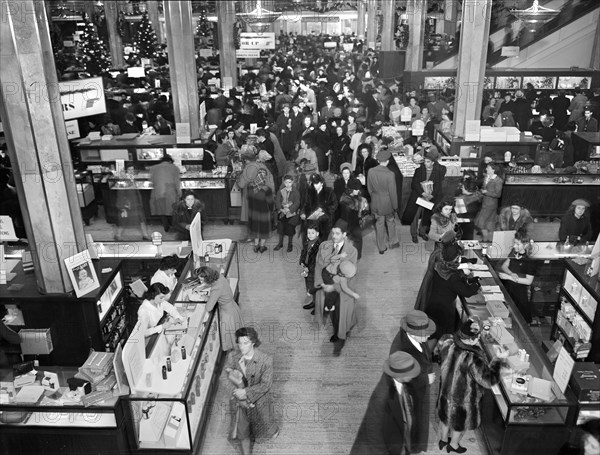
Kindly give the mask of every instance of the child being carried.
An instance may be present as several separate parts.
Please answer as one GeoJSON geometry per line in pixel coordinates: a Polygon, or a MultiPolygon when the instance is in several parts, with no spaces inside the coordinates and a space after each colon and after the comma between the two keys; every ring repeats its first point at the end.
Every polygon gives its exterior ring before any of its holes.
{"type": "Polygon", "coordinates": [[[318,286],[319,288],[323,288],[324,294],[324,311],[328,312],[335,310],[335,303],[339,294],[336,290],[328,292],[326,286],[334,285],[338,284],[341,290],[355,299],[360,299],[359,295],[349,288],[347,280],[355,276],[356,272],[356,267],[351,261],[343,260],[344,261],[332,263],[322,269],[322,276],[323,284],[318,286]]]}

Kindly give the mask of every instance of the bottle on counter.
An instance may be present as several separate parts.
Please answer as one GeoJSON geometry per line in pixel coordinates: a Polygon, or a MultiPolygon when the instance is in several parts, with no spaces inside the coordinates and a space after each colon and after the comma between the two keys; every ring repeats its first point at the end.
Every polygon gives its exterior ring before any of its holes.
{"type": "Polygon", "coordinates": [[[167,367],[163,365],[162,368],[162,374],[163,380],[166,380],[167,378],[167,367]]]}
{"type": "Polygon", "coordinates": [[[178,340],[176,339],[172,347],[171,348],[171,355],[170,355],[172,363],[176,363],[180,361],[182,356],[182,354],[179,346],[178,345],[178,340]]]}
{"type": "Polygon", "coordinates": [[[206,252],[204,256],[204,260],[207,265],[210,261],[210,256],[208,252],[206,252]]]}
{"type": "Polygon", "coordinates": [[[185,346],[182,346],[181,349],[181,357],[184,361],[186,359],[187,355],[185,346]]]}

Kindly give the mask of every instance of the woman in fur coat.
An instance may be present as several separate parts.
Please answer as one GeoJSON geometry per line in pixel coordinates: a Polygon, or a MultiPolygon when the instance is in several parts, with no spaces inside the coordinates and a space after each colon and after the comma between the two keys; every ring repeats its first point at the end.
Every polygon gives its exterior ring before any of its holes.
{"type": "Polygon", "coordinates": [[[488,361],[484,352],[479,345],[479,337],[481,329],[480,322],[474,318],[469,318],[456,333],[442,337],[436,347],[434,354],[439,355],[442,361],[440,391],[437,405],[440,422],[440,432],[439,449],[447,446],[447,452],[465,453],[467,449],[458,444],[466,431],[477,429],[481,423],[481,402],[485,388],[489,389],[500,381],[500,369],[504,364],[504,360],[508,355],[507,351],[498,352],[496,358],[488,361]]]}

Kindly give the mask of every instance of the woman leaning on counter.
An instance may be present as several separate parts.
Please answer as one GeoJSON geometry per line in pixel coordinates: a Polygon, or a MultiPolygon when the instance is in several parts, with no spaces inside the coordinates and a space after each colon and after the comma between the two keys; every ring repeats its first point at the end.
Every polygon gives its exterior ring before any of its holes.
{"type": "Polygon", "coordinates": [[[206,311],[211,312],[218,303],[219,308],[220,326],[222,349],[225,352],[235,349],[236,343],[235,332],[244,325],[241,312],[235,299],[228,279],[213,268],[207,266],[203,266],[193,271],[201,286],[210,287],[210,294],[206,306],[206,311]]]}
{"type": "Polygon", "coordinates": [[[175,274],[179,265],[179,258],[175,255],[171,255],[162,258],[160,263],[159,268],[154,274],[151,279],[150,284],[161,283],[169,289],[169,293],[173,291],[177,283],[177,278],[175,274]]]}
{"type": "Polygon", "coordinates": [[[138,320],[140,324],[140,330],[145,331],[145,336],[149,336],[156,333],[161,333],[163,330],[163,324],[157,325],[165,312],[176,319],[182,320],[183,318],[178,312],[172,304],[167,301],[171,291],[164,285],[160,283],[153,283],[144,296],[144,300],[138,310],[138,320]]]}

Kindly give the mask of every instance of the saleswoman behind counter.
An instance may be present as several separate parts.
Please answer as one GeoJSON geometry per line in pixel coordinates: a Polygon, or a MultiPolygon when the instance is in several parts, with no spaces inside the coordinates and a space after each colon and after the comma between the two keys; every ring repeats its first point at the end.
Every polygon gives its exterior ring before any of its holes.
{"type": "Polygon", "coordinates": [[[146,337],[156,333],[161,333],[163,330],[163,324],[157,325],[165,312],[175,319],[180,320],[184,319],[178,312],[172,304],[167,301],[171,291],[164,285],[160,283],[153,283],[144,296],[145,298],[138,310],[138,320],[140,324],[140,329],[144,331],[146,337]]]}
{"type": "Polygon", "coordinates": [[[177,278],[175,274],[179,265],[179,258],[175,255],[171,255],[162,258],[160,263],[159,268],[154,274],[151,279],[150,284],[152,285],[156,283],[162,284],[168,288],[169,292],[173,291],[177,283],[177,278]]]}

